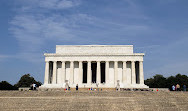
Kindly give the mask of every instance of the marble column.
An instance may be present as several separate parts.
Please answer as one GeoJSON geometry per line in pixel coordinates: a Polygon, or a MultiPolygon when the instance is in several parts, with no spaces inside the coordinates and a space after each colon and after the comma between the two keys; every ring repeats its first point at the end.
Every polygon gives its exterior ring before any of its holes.
{"type": "Polygon", "coordinates": [[[99,83],[100,85],[101,81],[101,76],[100,65],[100,61],[97,61],[97,83],[99,83]]]}
{"type": "Polygon", "coordinates": [[[48,84],[49,82],[49,61],[46,61],[45,68],[45,73],[44,84],[48,84]]]}
{"type": "Polygon", "coordinates": [[[136,84],[136,80],[135,67],[135,61],[131,61],[131,66],[132,78],[132,84],[136,84]]]}
{"type": "Polygon", "coordinates": [[[105,83],[109,84],[109,61],[104,62],[106,63],[105,66],[105,73],[106,71],[105,80],[106,78],[105,83]]]}
{"type": "Polygon", "coordinates": [[[73,84],[74,82],[74,61],[70,61],[70,82],[68,83],[73,84]]]}
{"type": "Polygon", "coordinates": [[[139,61],[139,68],[140,80],[140,84],[144,84],[144,79],[143,66],[143,61],[139,61]]]}
{"type": "Polygon", "coordinates": [[[86,62],[88,63],[87,72],[88,72],[87,77],[87,84],[89,84],[90,86],[91,82],[91,61],[86,62]]]}
{"type": "Polygon", "coordinates": [[[56,79],[56,84],[60,84],[61,82],[62,75],[61,74],[61,69],[59,73],[59,67],[58,66],[59,62],[57,62],[57,66],[56,79]]]}
{"type": "Polygon", "coordinates": [[[127,84],[127,73],[126,75],[127,62],[125,61],[123,61],[123,78],[122,76],[123,80],[123,84],[127,84]]]}
{"type": "Polygon", "coordinates": [[[79,61],[79,83],[82,84],[83,80],[83,65],[82,61],[79,61]]]}
{"type": "Polygon", "coordinates": [[[114,61],[114,79],[115,87],[117,85],[118,75],[118,61],[114,61]]]}
{"type": "Polygon", "coordinates": [[[62,61],[62,71],[61,76],[62,74],[61,79],[61,84],[65,83],[66,76],[65,73],[65,61],[62,61]]]}
{"type": "Polygon", "coordinates": [[[53,79],[52,84],[56,84],[57,82],[57,61],[53,61],[53,79]]]}

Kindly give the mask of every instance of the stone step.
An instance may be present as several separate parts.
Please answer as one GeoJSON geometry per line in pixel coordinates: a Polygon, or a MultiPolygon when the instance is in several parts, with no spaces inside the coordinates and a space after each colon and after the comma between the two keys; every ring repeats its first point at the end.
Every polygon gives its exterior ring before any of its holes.
{"type": "Polygon", "coordinates": [[[156,110],[175,111],[179,110],[186,111],[188,108],[188,93],[186,92],[182,93],[182,92],[144,92],[142,91],[138,92],[134,91],[122,92],[110,91],[106,92],[104,91],[100,92],[82,91],[78,92],[74,91],[69,91],[65,92],[59,91],[25,91],[27,92],[19,91],[0,91],[0,109],[7,110],[7,111],[12,110],[137,110],[135,111],[140,110],[140,111],[145,110],[151,111],[156,110]]]}

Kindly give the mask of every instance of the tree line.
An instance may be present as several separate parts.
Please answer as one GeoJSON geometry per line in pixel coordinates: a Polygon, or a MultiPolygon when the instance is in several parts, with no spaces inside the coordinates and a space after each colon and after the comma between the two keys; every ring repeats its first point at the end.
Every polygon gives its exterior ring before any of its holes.
{"type": "Polygon", "coordinates": [[[27,74],[23,75],[17,83],[13,85],[9,83],[6,81],[1,81],[0,84],[0,90],[18,90],[19,87],[30,87],[30,85],[34,83],[38,86],[40,86],[42,83],[40,81],[36,81],[32,76],[29,75],[31,74],[27,74]]]}
{"type": "Polygon", "coordinates": [[[151,88],[169,88],[171,91],[172,85],[176,85],[179,84],[182,91],[183,85],[186,85],[188,88],[188,76],[184,75],[178,74],[174,76],[166,77],[166,79],[163,75],[157,74],[151,78],[145,80],[144,83],[150,87],[151,88]]]}

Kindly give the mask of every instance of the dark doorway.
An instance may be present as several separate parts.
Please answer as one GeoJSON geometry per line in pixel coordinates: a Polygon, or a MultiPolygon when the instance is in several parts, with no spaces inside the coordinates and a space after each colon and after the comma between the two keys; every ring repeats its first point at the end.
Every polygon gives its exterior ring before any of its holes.
{"type": "Polygon", "coordinates": [[[49,64],[49,81],[47,82],[52,83],[52,79],[53,71],[53,62],[50,61],[49,64]]]}
{"type": "Polygon", "coordinates": [[[139,61],[135,62],[135,67],[136,79],[136,84],[139,84],[140,82],[140,81],[139,77],[140,79],[139,74],[139,62],[137,62],[139,61]]]}
{"type": "Polygon", "coordinates": [[[97,63],[93,63],[91,64],[92,76],[92,83],[96,83],[96,73],[97,67],[97,63]]]}
{"type": "Polygon", "coordinates": [[[105,63],[101,63],[101,83],[105,83],[105,63]]]}
{"type": "Polygon", "coordinates": [[[83,63],[83,83],[87,83],[87,63],[83,63]]]}

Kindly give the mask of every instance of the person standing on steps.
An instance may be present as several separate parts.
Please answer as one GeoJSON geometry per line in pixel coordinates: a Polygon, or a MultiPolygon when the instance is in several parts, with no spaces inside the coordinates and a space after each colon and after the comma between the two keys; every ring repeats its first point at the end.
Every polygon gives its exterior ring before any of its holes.
{"type": "Polygon", "coordinates": [[[33,90],[33,84],[30,85],[30,90],[33,90]]]}
{"type": "Polygon", "coordinates": [[[180,85],[178,83],[176,86],[177,91],[180,91],[180,85]]]}
{"type": "Polygon", "coordinates": [[[175,91],[175,86],[173,84],[172,88],[172,91],[175,91]]]}
{"type": "Polygon", "coordinates": [[[37,84],[33,83],[33,90],[36,90],[36,85],[37,84]]]}
{"type": "Polygon", "coordinates": [[[99,83],[96,83],[96,85],[98,89],[99,92],[98,84],[99,86],[99,83]]]}
{"type": "Polygon", "coordinates": [[[78,83],[76,86],[76,90],[78,90],[78,83]]]}
{"type": "Polygon", "coordinates": [[[183,85],[183,91],[186,91],[186,85],[183,85]]]}

